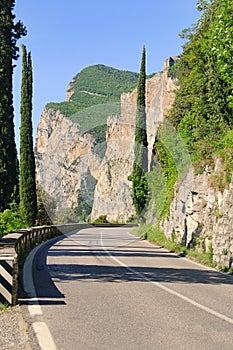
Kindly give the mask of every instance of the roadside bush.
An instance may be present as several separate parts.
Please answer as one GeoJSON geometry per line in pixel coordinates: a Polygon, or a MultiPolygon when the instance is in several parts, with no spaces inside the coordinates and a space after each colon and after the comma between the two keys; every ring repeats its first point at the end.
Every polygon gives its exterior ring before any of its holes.
{"type": "Polygon", "coordinates": [[[108,223],[107,216],[105,215],[101,215],[92,223],[95,224],[101,224],[108,223]]]}
{"type": "Polygon", "coordinates": [[[19,214],[19,211],[14,209],[6,209],[6,210],[0,213],[0,237],[2,237],[7,234],[13,232],[17,231],[19,229],[23,228],[25,225],[19,214]]]}

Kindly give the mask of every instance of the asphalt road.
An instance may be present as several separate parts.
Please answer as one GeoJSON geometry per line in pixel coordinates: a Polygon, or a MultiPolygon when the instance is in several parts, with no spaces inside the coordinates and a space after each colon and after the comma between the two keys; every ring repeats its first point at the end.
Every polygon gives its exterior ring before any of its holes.
{"type": "Polygon", "coordinates": [[[53,245],[47,244],[39,248],[30,255],[25,265],[25,286],[30,295],[28,308],[33,326],[38,336],[39,342],[43,350],[97,350],[186,349],[200,350],[215,349],[233,349],[233,278],[175,255],[131,235],[128,228],[98,228],[90,227],[57,240],[53,245]]]}

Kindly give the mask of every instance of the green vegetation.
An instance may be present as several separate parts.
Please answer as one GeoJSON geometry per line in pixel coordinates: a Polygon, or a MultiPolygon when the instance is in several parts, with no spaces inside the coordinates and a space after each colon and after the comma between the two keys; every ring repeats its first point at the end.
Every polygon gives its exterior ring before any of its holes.
{"type": "Polygon", "coordinates": [[[228,131],[232,129],[233,121],[233,49],[232,43],[233,37],[232,14],[232,0],[212,0],[198,2],[198,7],[202,12],[201,17],[193,29],[184,31],[183,35],[187,40],[177,68],[178,83],[179,89],[177,93],[176,99],[170,115],[170,120],[178,129],[188,148],[197,171],[205,165],[213,163],[215,153],[218,148],[219,142],[224,139],[228,131]]]}
{"type": "Polygon", "coordinates": [[[178,77],[178,73],[179,61],[175,61],[177,62],[173,62],[175,63],[169,67],[168,72],[168,77],[173,78],[171,79],[176,79],[178,77]]]}
{"type": "Polygon", "coordinates": [[[104,224],[108,223],[107,216],[105,215],[101,215],[93,222],[91,223],[96,224],[104,224]]]}
{"type": "Polygon", "coordinates": [[[149,192],[150,200],[148,209],[152,209],[152,205],[154,206],[153,210],[154,210],[157,218],[163,218],[169,215],[170,209],[170,204],[173,198],[174,192],[174,184],[178,179],[178,175],[175,162],[171,154],[164,145],[163,142],[156,138],[154,145],[156,149],[156,154],[154,158],[154,163],[153,170],[149,173],[148,177],[149,181],[149,192]]]}
{"type": "Polygon", "coordinates": [[[147,140],[146,121],[146,113],[145,109],[146,105],[145,100],[146,78],[146,55],[145,46],[143,48],[140,71],[138,82],[137,99],[137,104],[136,123],[135,134],[134,159],[133,170],[132,174],[129,178],[129,180],[132,180],[133,188],[133,203],[135,207],[137,215],[141,214],[146,205],[147,200],[148,196],[148,181],[146,175],[148,171],[148,152],[147,148],[148,144],[147,140]]]}
{"type": "Polygon", "coordinates": [[[132,229],[132,233],[142,238],[142,239],[146,239],[163,247],[182,256],[186,256],[199,262],[207,266],[216,267],[216,265],[213,261],[213,252],[211,248],[208,252],[200,252],[194,248],[190,249],[183,245],[175,242],[175,238],[173,235],[172,239],[167,239],[163,232],[157,227],[152,227],[152,225],[141,225],[140,227],[136,227],[132,229]]]}
{"type": "Polygon", "coordinates": [[[149,79],[155,76],[157,73],[153,73],[146,75],[146,79],[149,79]]]}
{"type": "Polygon", "coordinates": [[[2,212],[0,212],[0,238],[7,234],[11,232],[15,232],[17,230],[26,226],[21,217],[19,209],[17,204],[11,204],[10,208],[6,209],[2,212]]]}
{"type": "Polygon", "coordinates": [[[8,310],[9,306],[10,306],[8,302],[5,301],[4,304],[0,303],[0,312],[6,312],[8,310]]]}
{"type": "Polygon", "coordinates": [[[74,95],[72,95],[72,100],[79,100],[78,92],[87,91],[95,94],[102,95],[99,97],[109,97],[114,98],[118,100],[121,94],[130,90],[136,86],[138,77],[138,74],[133,72],[119,70],[114,68],[103,65],[94,65],[96,66],[91,66],[84,69],[77,75],[73,79],[69,86],[68,91],[75,91],[74,95]]]}
{"type": "Polygon", "coordinates": [[[221,164],[222,162],[221,168],[219,172],[211,175],[209,180],[209,184],[218,189],[222,191],[229,186],[230,182],[231,182],[231,178],[233,171],[233,130],[229,130],[225,135],[216,145],[216,150],[214,154],[214,156],[221,160],[221,164]]]}
{"type": "Polygon", "coordinates": [[[112,115],[116,115],[120,113],[120,102],[107,102],[103,104],[98,104],[84,109],[77,112],[73,114],[70,118],[73,122],[78,123],[80,126],[80,131],[83,133],[87,132],[90,133],[90,131],[95,129],[101,126],[105,126],[104,130],[106,131],[106,125],[107,117],[111,116],[112,115]]]}
{"type": "Polygon", "coordinates": [[[33,226],[36,220],[37,212],[36,183],[35,178],[35,161],[33,149],[32,122],[32,80],[33,82],[32,73],[32,67],[31,54],[27,54],[26,47],[22,44],[22,74],[21,97],[21,102],[20,111],[21,115],[20,136],[20,206],[21,216],[28,226],[33,226]]]}
{"type": "Polygon", "coordinates": [[[10,208],[10,203],[14,200],[18,201],[18,195],[19,183],[18,178],[19,174],[17,154],[15,141],[14,122],[12,85],[13,67],[13,62],[11,61],[18,59],[18,47],[16,46],[17,40],[26,34],[26,30],[21,22],[14,23],[15,17],[13,13],[15,2],[14,0],[2,0],[0,4],[0,212],[10,208]]]}
{"type": "Polygon", "coordinates": [[[37,222],[36,222],[39,226],[46,225],[51,225],[52,223],[52,221],[49,215],[49,214],[55,210],[56,206],[54,200],[40,187],[38,183],[36,183],[37,187],[37,222]]]}
{"type": "Polygon", "coordinates": [[[149,193],[149,201],[148,210],[153,212],[154,216],[159,220],[168,216],[170,211],[170,204],[174,195],[174,186],[177,181],[182,181],[187,173],[188,170],[191,166],[191,160],[187,148],[176,129],[172,126],[168,120],[165,120],[159,127],[155,140],[153,148],[153,161],[151,165],[151,170],[148,175],[149,193]]]}
{"type": "Polygon", "coordinates": [[[136,87],[138,76],[138,74],[133,72],[119,70],[117,69],[102,65],[95,65],[84,69],[74,77],[68,88],[67,92],[72,94],[69,101],[60,103],[49,103],[46,108],[52,108],[56,110],[60,110],[63,114],[71,118],[75,122],[79,123],[83,131],[89,130],[98,125],[105,125],[107,117],[111,115],[120,113],[120,97],[123,92],[131,91],[136,87]]]}

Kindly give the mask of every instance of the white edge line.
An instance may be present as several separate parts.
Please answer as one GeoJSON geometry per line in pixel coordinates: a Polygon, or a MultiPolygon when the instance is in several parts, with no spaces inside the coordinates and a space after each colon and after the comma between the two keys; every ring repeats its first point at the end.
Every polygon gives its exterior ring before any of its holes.
{"type": "Polygon", "coordinates": [[[172,290],[158,282],[153,281],[149,278],[145,276],[145,275],[130,267],[122,262],[117,258],[112,255],[104,245],[103,242],[103,232],[101,232],[101,245],[108,255],[120,265],[124,267],[129,271],[132,272],[140,277],[146,281],[149,282],[154,285],[170,294],[171,294],[179,298],[196,307],[212,315],[233,325],[233,319],[230,318],[207,307],[177,292],[172,290]]]}
{"type": "MultiPolygon", "coordinates": [[[[28,306],[29,313],[32,317],[39,316],[43,315],[42,309],[39,303],[39,300],[37,296],[33,280],[32,270],[32,266],[35,255],[39,249],[40,249],[49,242],[58,240],[60,236],[45,242],[41,244],[32,250],[29,254],[24,264],[23,274],[23,278],[24,290],[28,293],[29,297],[29,302],[33,302],[33,304],[28,306]]],[[[50,331],[48,327],[45,322],[39,322],[33,321],[32,325],[37,337],[40,346],[42,350],[56,350],[56,346],[53,339],[50,331]]],[[[77,231],[75,230],[68,234],[69,235],[77,231]]]]}
{"type": "Polygon", "coordinates": [[[32,267],[34,258],[36,253],[45,243],[43,243],[39,246],[38,246],[31,251],[25,261],[23,271],[23,281],[24,289],[33,303],[33,305],[28,304],[28,309],[31,316],[42,315],[43,313],[38,301],[36,292],[33,280],[32,267]]]}
{"type": "Polygon", "coordinates": [[[36,334],[39,344],[42,350],[57,350],[51,334],[45,322],[34,322],[33,325],[34,330],[36,334]]]}

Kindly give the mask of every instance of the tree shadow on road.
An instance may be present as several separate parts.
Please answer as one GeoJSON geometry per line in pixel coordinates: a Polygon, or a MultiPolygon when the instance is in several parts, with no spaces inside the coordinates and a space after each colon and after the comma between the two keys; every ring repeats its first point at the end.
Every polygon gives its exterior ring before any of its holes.
{"type": "MultiPolygon", "coordinates": [[[[59,290],[59,283],[69,283],[69,281],[75,281],[83,283],[87,282],[114,283],[140,282],[145,283],[152,282],[163,283],[217,285],[233,285],[233,278],[214,270],[197,268],[188,266],[185,269],[181,266],[176,268],[172,267],[172,258],[175,262],[179,257],[159,247],[153,247],[153,249],[142,247],[138,245],[125,247],[108,247],[108,251],[102,248],[83,246],[73,244],[60,246],[56,245],[49,250],[52,244],[48,243],[47,247],[38,251],[35,257],[35,261],[33,267],[34,282],[36,287],[36,296],[40,304],[45,305],[65,305],[65,297],[59,290]],[[139,258],[138,266],[117,266],[118,259],[122,260],[129,257],[128,264],[132,261],[137,262],[132,258],[139,258]],[[169,259],[170,267],[160,267],[156,266],[156,258],[161,259],[169,259]],[[84,264],[83,259],[95,257],[94,264],[84,264]],[[53,263],[47,264],[47,257],[53,258],[57,263],[53,263]],[[66,263],[65,261],[72,261],[72,258],[76,258],[73,263],[66,263]],[[143,266],[146,260],[151,266],[143,266]],[[101,259],[99,265],[96,264],[96,259],[101,259]],[[80,260],[81,264],[76,262],[80,260]],[[104,261],[105,265],[101,265],[104,261]],[[103,260],[108,257],[109,259],[103,260]]],[[[30,299],[25,298],[25,303],[34,303],[30,299]]],[[[22,299],[21,303],[24,303],[22,299]]]]}
{"type": "Polygon", "coordinates": [[[123,267],[119,266],[88,265],[80,264],[61,264],[57,265],[51,264],[49,268],[50,273],[55,282],[59,281],[66,282],[73,280],[85,282],[85,281],[108,282],[149,282],[172,283],[184,283],[188,284],[192,283],[205,284],[210,284],[214,285],[219,284],[226,284],[233,285],[233,277],[225,275],[213,270],[208,270],[177,268],[144,267],[140,266],[123,267]]]}

